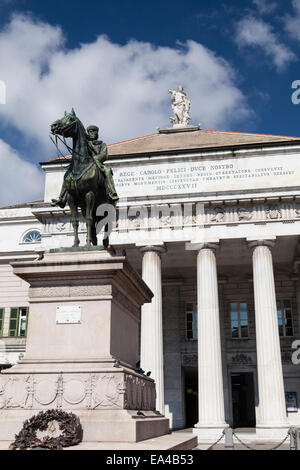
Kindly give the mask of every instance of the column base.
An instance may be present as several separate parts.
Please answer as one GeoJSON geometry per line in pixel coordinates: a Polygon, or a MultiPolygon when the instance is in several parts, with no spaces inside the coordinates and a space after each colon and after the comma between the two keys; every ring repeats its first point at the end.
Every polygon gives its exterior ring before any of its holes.
{"type": "Polygon", "coordinates": [[[228,427],[228,426],[229,425],[224,422],[223,424],[214,425],[208,426],[210,425],[204,425],[196,424],[194,428],[193,429],[193,434],[197,436],[198,440],[198,444],[211,444],[217,441],[222,435],[224,429],[228,427]]]}
{"type": "Polygon", "coordinates": [[[285,423],[286,424],[270,425],[257,425],[256,430],[256,436],[255,436],[257,440],[269,440],[280,441],[284,439],[285,438],[290,427],[289,425],[285,423]]]}

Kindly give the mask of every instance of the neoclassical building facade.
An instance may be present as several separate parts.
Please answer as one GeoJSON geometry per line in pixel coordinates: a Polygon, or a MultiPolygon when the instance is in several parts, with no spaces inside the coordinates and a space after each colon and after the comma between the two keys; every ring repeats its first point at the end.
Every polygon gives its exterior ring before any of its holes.
{"type": "MultiPolygon", "coordinates": [[[[237,428],[253,428],[257,436],[282,437],[290,425],[300,424],[300,369],[297,352],[297,342],[300,338],[300,244],[300,138],[203,130],[196,127],[160,130],[155,134],[110,145],[108,165],[112,168],[116,187],[120,198],[113,221],[110,243],[117,254],[124,254],[150,287],[154,295],[152,303],[142,307],[140,343],[140,366],[156,380],[157,409],[168,416],[174,429],[192,427],[200,440],[205,436],[215,440],[227,424],[237,428]]],[[[68,161],[58,157],[41,163],[45,176],[45,192],[43,200],[0,209],[0,363],[2,368],[15,363],[21,354],[26,354],[26,324],[30,318],[27,284],[13,275],[10,261],[22,258],[35,259],[41,252],[54,248],[71,246],[73,242],[69,208],[53,208],[50,203],[59,193],[68,161]]],[[[80,226],[81,245],[85,240],[85,227],[82,219],[80,226]]]]}

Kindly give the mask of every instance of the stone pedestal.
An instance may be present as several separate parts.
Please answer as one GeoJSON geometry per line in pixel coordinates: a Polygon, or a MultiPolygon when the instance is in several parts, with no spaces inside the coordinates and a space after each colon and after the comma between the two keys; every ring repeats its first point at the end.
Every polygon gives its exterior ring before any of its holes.
{"type": "Polygon", "coordinates": [[[105,251],[81,251],[71,252],[46,253],[43,259],[13,263],[14,273],[30,284],[29,293],[30,306],[26,353],[16,366],[0,374],[0,440],[13,440],[15,434],[21,430],[23,421],[43,410],[56,408],[74,412],[83,423],[83,441],[100,441],[135,442],[166,434],[169,428],[169,421],[155,410],[155,385],[152,379],[137,372],[135,368],[138,358],[138,336],[141,305],[151,301],[152,293],[137,273],[133,270],[124,257],[116,257],[105,251]]]}

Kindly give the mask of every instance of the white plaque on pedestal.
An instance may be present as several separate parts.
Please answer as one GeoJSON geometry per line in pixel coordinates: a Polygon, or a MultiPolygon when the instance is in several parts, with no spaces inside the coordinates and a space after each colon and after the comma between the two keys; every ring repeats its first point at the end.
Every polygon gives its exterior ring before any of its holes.
{"type": "Polygon", "coordinates": [[[56,309],[56,323],[59,324],[76,324],[81,323],[81,306],[57,306],[56,309]]]}

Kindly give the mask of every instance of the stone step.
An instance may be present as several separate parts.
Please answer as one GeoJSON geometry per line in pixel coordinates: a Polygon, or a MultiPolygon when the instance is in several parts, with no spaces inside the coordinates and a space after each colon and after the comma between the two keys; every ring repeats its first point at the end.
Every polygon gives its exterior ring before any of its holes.
{"type": "MultiPolygon", "coordinates": [[[[128,450],[133,451],[146,450],[150,451],[163,450],[193,450],[197,445],[197,437],[190,434],[192,433],[175,432],[170,434],[147,440],[136,443],[116,442],[85,442],[73,447],[66,448],[63,450],[104,450],[108,451],[112,450],[128,450]]],[[[12,442],[4,441],[0,441],[0,450],[8,450],[9,446],[12,442]]]]}

